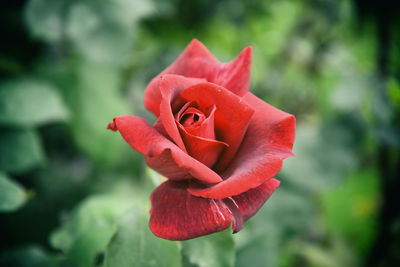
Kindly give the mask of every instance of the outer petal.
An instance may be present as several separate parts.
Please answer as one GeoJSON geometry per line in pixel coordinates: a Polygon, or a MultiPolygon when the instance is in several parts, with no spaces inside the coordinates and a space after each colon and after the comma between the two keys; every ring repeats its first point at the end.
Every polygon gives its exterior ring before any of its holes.
{"type": "Polygon", "coordinates": [[[214,168],[218,171],[222,170],[229,164],[236,153],[246,132],[250,119],[254,112],[252,108],[239,97],[224,88],[211,83],[204,83],[200,84],[197,84],[182,91],[181,97],[188,101],[192,101],[196,102],[200,109],[205,109],[213,104],[217,108],[214,116],[216,136],[216,139],[227,143],[229,147],[225,149],[220,157],[220,160],[214,168]]]}
{"type": "Polygon", "coordinates": [[[287,157],[293,155],[291,151],[295,135],[295,117],[271,106],[255,96],[248,92],[243,98],[246,103],[254,108],[256,111],[251,119],[246,135],[236,156],[227,169],[220,174],[224,181],[214,186],[206,188],[193,184],[189,190],[192,195],[220,199],[240,194],[258,186],[275,175],[282,168],[282,160],[287,157]]]}
{"type": "Polygon", "coordinates": [[[205,82],[205,79],[197,78],[191,78],[173,74],[164,74],[156,77],[150,82],[145,91],[144,96],[144,103],[145,107],[153,113],[156,117],[160,117],[160,105],[163,98],[167,101],[164,101],[167,103],[175,98],[183,89],[202,82],[205,82]]]}
{"type": "Polygon", "coordinates": [[[252,47],[248,46],[249,47],[244,48],[236,59],[228,63],[224,64],[222,69],[218,74],[216,78],[213,82],[224,87],[228,89],[237,95],[242,96],[248,92],[250,83],[251,66],[252,58],[252,47]]]}
{"type": "Polygon", "coordinates": [[[243,222],[248,219],[256,213],[279,185],[279,181],[272,178],[258,187],[240,195],[221,200],[196,197],[187,192],[188,183],[180,182],[166,181],[153,191],[151,198],[152,208],[150,212],[151,216],[149,225],[152,232],[159,237],[171,240],[184,240],[224,230],[233,222],[233,233],[240,231],[243,227],[243,222]]]}
{"type": "Polygon", "coordinates": [[[152,208],[150,212],[151,216],[149,225],[152,232],[159,237],[171,240],[184,240],[221,231],[229,227],[232,219],[231,213],[225,204],[220,200],[207,199],[190,195],[187,191],[187,183],[180,182],[166,181],[154,190],[151,197],[152,208]]]}
{"type": "Polygon", "coordinates": [[[168,178],[175,180],[181,180],[195,178],[203,183],[210,184],[221,182],[222,180],[220,176],[202,163],[191,157],[173,143],[158,132],[143,119],[132,115],[125,115],[114,118],[107,128],[116,131],[118,129],[122,136],[129,144],[133,148],[137,151],[145,155],[149,166],[168,178]]]}
{"type": "MultiPolygon", "coordinates": [[[[186,77],[199,78],[203,78],[210,82],[217,84],[226,88],[236,94],[241,96],[248,92],[250,80],[252,53],[252,47],[245,47],[236,59],[228,63],[221,63],[213,56],[203,44],[194,38],[191,42],[178,58],[160,74],[178,74],[186,77]]],[[[152,112],[158,117],[160,113],[159,108],[160,91],[158,90],[160,81],[158,76],[152,80],[145,90],[144,102],[146,108],[152,112]]]]}
{"type": "Polygon", "coordinates": [[[241,96],[248,92],[249,87],[251,66],[252,54],[252,47],[245,47],[236,59],[228,63],[222,63],[217,60],[202,43],[195,39],[194,38],[187,47],[177,59],[177,60],[164,70],[161,74],[178,74],[188,77],[205,78],[207,81],[215,83],[226,88],[236,94],[241,96]]]}

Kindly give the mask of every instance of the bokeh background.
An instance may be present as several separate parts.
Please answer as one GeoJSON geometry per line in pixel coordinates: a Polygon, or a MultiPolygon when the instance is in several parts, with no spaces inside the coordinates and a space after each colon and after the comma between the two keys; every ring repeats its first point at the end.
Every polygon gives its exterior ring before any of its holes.
{"type": "Polygon", "coordinates": [[[0,266],[154,266],[189,267],[359,266],[399,266],[400,258],[400,122],[400,10],[393,1],[331,0],[232,0],[84,0],[52,0],[6,1],[0,4],[0,266]],[[104,128],[116,115],[133,114],[144,117],[151,123],[155,119],[143,108],[143,91],[148,82],[175,59],[192,38],[198,38],[222,61],[230,61],[247,45],[253,46],[251,91],[269,103],[297,117],[297,129],[294,150],[297,157],[285,160],[283,169],[277,176],[281,181],[280,187],[256,216],[249,220],[241,232],[232,236],[229,231],[184,242],[172,242],[156,238],[147,230],[149,195],[162,178],[146,168],[143,158],[129,147],[119,135],[104,128]]]}

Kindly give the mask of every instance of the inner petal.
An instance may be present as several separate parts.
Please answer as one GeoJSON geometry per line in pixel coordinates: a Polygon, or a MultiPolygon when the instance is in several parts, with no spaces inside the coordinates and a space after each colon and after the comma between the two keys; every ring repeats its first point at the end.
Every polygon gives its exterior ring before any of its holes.
{"type": "Polygon", "coordinates": [[[219,160],[214,167],[218,171],[224,170],[230,163],[235,156],[245,135],[252,116],[254,112],[253,108],[249,105],[240,97],[224,88],[212,83],[201,83],[185,89],[180,94],[181,98],[189,102],[192,101],[196,101],[197,108],[200,110],[206,110],[207,107],[214,105],[216,106],[215,116],[215,133],[218,139],[229,144],[229,147],[223,151],[219,160]]]}
{"type": "Polygon", "coordinates": [[[185,127],[193,127],[200,126],[202,122],[206,119],[206,117],[202,112],[197,109],[193,107],[189,107],[184,113],[179,120],[179,123],[183,125],[185,127]]]}
{"type": "Polygon", "coordinates": [[[216,109],[215,105],[205,108],[205,113],[199,110],[194,102],[187,102],[175,116],[177,125],[183,141],[187,150],[188,154],[209,167],[213,166],[218,159],[222,151],[228,146],[226,143],[215,140],[214,121],[214,114],[216,109]]]}

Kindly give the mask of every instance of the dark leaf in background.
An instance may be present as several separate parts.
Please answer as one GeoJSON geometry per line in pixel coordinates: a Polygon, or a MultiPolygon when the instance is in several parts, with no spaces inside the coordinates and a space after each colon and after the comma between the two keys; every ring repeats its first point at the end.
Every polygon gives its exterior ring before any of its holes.
{"type": "Polygon", "coordinates": [[[71,113],[70,119],[68,125],[72,133],[74,140],[79,148],[87,155],[91,158],[100,163],[108,166],[118,164],[122,157],[121,152],[128,149],[117,135],[113,135],[105,130],[105,126],[118,114],[130,114],[130,110],[120,94],[121,76],[117,69],[111,66],[97,64],[86,61],[74,60],[67,64],[53,70],[49,70],[50,76],[54,77],[61,87],[67,105],[71,113]]]}
{"type": "Polygon", "coordinates": [[[4,173],[0,172],[0,212],[10,212],[15,210],[22,206],[26,200],[26,193],[23,187],[16,182],[11,179],[4,173]]]}
{"type": "Polygon", "coordinates": [[[1,129],[0,134],[0,170],[12,173],[21,173],[33,168],[44,163],[44,156],[38,135],[37,135],[36,131],[28,129],[1,129]]]}
{"type": "Polygon", "coordinates": [[[59,93],[59,91],[47,82],[36,79],[31,79],[27,78],[5,82],[0,85],[0,125],[4,126],[23,127],[30,127],[37,126],[56,121],[65,121],[68,117],[68,112],[59,93]]]}
{"type": "Polygon", "coordinates": [[[41,247],[37,245],[27,245],[17,249],[6,251],[0,254],[0,266],[15,267],[80,267],[76,264],[67,259],[62,255],[51,254],[41,247]]]}

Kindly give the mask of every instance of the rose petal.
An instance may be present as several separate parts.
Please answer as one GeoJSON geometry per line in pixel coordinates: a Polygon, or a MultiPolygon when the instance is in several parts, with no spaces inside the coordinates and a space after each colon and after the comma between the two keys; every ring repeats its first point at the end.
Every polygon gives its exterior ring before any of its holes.
{"type": "Polygon", "coordinates": [[[229,164],[236,153],[246,132],[249,123],[254,111],[252,108],[239,97],[226,89],[217,85],[210,83],[201,83],[185,89],[181,92],[180,96],[187,101],[192,101],[196,103],[201,111],[212,105],[216,105],[215,118],[215,125],[216,139],[227,143],[230,146],[224,150],[219,160],[214,168],[217,172],[224,169],[229,164]]]}
{"type": "Polygon", "coordinates": [[[187,183],[180,182],[166,181],[156,188],[151,195],[151,199],[152,207],[150,213],[151,214],[149,226],[152,232],[159,237],[171,240],[184,240],[221,231],[229,227],[232,219],[231,213],[221,200],[207,199],[190,195],[187,191],[187,183]]]}
{"type": "Polygon", "coordinates": [[[250,79],[252,56],[252,47],[248,46],[249,47],[244,48],[236,59],[228,63],[224,64],[223,68],[218,74],[215,81],[210,81],[228,89],[232,92],[240,96],[244,95],[248,92],[250,83],[250,79]]]}
{"type": "Polygon", "coordinates": [[[193,135],[187,132],[184,127],[180,124],[178,124],[179,129],[189,154],[190,155],[208,167],[212,167],[219,157],[224,148],[227,148],[229,145],[223,142],[202,137],[193,135]]]}
{"type": "Polygon", "coordinates": [[[184,129],[189,133],[195,136],[206,138],[210,139],[215,140],[215,134],[214,119],[216,108],[214,104],[211,108],[210,106],[210,110],[208,113],[208,117],[201,121],[201,117],[198,122],[199,123],[196,123],[192,126],[184,126],[184,129]]]}
{"type": "Polygon", "coordinates": [[[144,105],[146,109],[150,111],[157,117],[159,117],[160,113],[160,107],[161,97],[162,99],[161,93],[159,89],[161,80],[160,78],[162,78],[159,76],[154,77],[147,86],[144,93],[144,105]]]}
{"type": "Polygon", "coordinates": [[[216,185],[206,188],[194,184],[189,188],[189,192],[196,196],[220,199],[240,194],[258,186],[275,175],[281,168],[283,159],[293,155],[291,151],[295,135],[295,117],[271,106],[255,96],[248,92],[243,98],[244,102],[253,107],[256,111],[252,117],[245,136],[236,156],[227,169],[220,174],[224,181],[216,185]]]}
{"type": "MultiPolygon", "coordinates": [[[[203,44],[196,39],[193,39],[179,57],[168,67],[160,75],[169,74],[175,74],[193,78],[201,78],[224,87],[236,94],[241,96],[248,92],[249,87],[252,55],[252,48],[248,47],[244,48],[237,58],[228,63],[221,63],[213,56],[203,44]]],[[[158,76],[152,80],[145,90],[144,101],[145,107],[152,112],[158,117],[160,113],[159,106],[161,95],[159,89],[159,76],[158,76]]]]}
{"type": "Polygon", "coordinates": [[[185,128],[190,127],[195,127],[200,125],[206,118],[206,117],[202,112],[197,109],[193,107],[190,107],[186,109],[186,110],[181,116],[177,116],[180,118],[177,121],[182,124],[185,128]]]}
{"type": "Polygon", "coordinates": [[[176,125],[171,106],[172,102],[180,93],[184,89],[198,83],[202,81],[198,79],[194,79],[186,78],[182,76],[170,75],[160,76],[159,89],[161,93],[160,110],[160,117],[164,127],[166,131],[174,142],[186,153],[186,149],[183,142],[176,125]]]}
{"type": "Polygon", "coordinates": [[[184,240],[201,236],[224,230],[233,222],[233,232],[235,233],[241,230],[245,221],[255,214],[272,194],[279,185],[279,181],[272,178],[258,187],[250,190],[237,196],[221,200],[217,199],[210,199],[193,196],[187,192],[188,183],[182,182],[166,181],[154,190],[150,197],[152,206],[150,213],[151,214],[149,226],[152,232],[159,237],[171,240],[184,240]]]}
{"type": "Polygon", "coordinates": [[[172,101],[179,93],[183,89],[198,83],[205,82],[205,79],[197,78],[191,78],[173,74],[166,74],[162,75],[159,75],[151,80],[144,93],[144,104],[147,109],[153,113],[156,117],[160,117],[160,107],[161,101],[163,97],[162,92],[163,91],[166,102],[172,101]]]}
{"type": "Polygon", "coordinates": [[[207,81],[215,83],[226,88],[236,94],[241,96],[248,92],[249,87],[252,53],[252,48],[248,47],[244,48],[237,58],[228,63],[222,63],[217,60],[202,43],[195,39],[194,38],[191,42],[178,58],[160,74],[178,74],[188,77],[205,78],[207,81]]]}
{"type": "Polygon", "coordinates": [[[210,184],[217,183],[222,181],[219,175],[203,164],[190,156],[184,152],[173,143],[158,132],[143,119],[132,115],[124,115],[114,118],[107,128],[119,131],[122,136],[129,144],[133,148],[146,156],[146,160],[149,166],[168,178],[174,180],[179,180],[195,178],[203,183],[210,184]]]}
{"type": "Polygon", "coordinates": [[[188,154],[209,167],[213,166],[219,157],[223,149],[229,146],[228,144],[215,140],[214,123],[215,106],[210,107],[211,111],[206,119],[204,113],[193,107],[187,107],[191,102],[187,102],[177,114],[176,117],[176,122],[181,136],[187,149],[188,154]],[[192,126],[186,127],[180,122],[185,115],[194,113],[199,113],[199,124],[195,123],[196,127],[192,126]]]}

